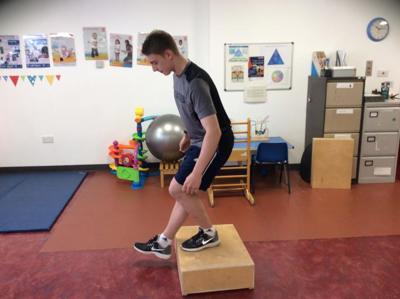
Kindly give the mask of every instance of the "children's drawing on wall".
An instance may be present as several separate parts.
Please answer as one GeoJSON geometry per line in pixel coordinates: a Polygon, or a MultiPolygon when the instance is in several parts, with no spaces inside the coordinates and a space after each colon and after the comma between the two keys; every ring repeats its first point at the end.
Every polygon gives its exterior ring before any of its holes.
{"type": "Polygon", "coordinates": [[[249,57],[248,64],[248,76],[249,80],[260,78],[263,78],[264,76],[264,56],[252,56],[254,57],[249,57]]]}
{"type": "Polygon", "coordinates": [[[25,35],[23,36],[25,47],[26,66],[29,68],[39,68],[50,67],[49,49],[48,44],[47,36],[44,34],[38,34],[34,35],[25,35]]]}
{"type": "Polygon", "coordinates": [[[86,60],[108,60],[108,50],[106,32],[106,27],[84,27],[83,30],[85,57],[86,60]]]}
{"type": "Polygon", "coordinates": [[[149,33],[138,33],[137,52],[137,64],[140,65],[144,65],[149,66],[150,64],[145,55],[143,55],[141,51],[142,49],[143,44],[148,34],[149,33]]]}
{"type": "Polygon", "coordinates": [[[0,68],[22,68],[20,53],[20,41],[18,35],[0,35],[0,68]]]}
{"type": "Polygon", "coordinates": [[[52,51],[52,57],[54,66],[76,66],[76,55],[74,35],[70,33],[56,33],[54,34],[50,34],[51,47],[52,51]]]}
{"type": "Polygon", "coordinates": [[[233,65],[231,69],[231,78],[232,82],[243,82],[244,78],[244,67],[241,65],[233,65]]]}
{"type": "Polygon", "coordinates": [[[183,56],[186,58],[188,58],[188,40],[187,36],[174,36],[174,39],[178,48],[178,49],[182,56],[183,56]]]}
{"type": "Polygon", "coordinates": [[[110,65],[118,67],[132,67],[132,54],[133,50],[132,41],[132,35],[114,34],[110,34],[110,65]]]}

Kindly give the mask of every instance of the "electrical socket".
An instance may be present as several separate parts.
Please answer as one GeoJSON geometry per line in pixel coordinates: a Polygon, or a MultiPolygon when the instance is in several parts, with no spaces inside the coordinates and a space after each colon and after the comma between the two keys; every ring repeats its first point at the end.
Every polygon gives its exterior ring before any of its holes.
{"type": "Polygon", "coordinates": [[[388,77],[388,75],[389,71],[385,70],[378,70],[377,72],[377,76],[380,77],[388,77]]]}
{"type": "Polygon", "coordinates": [[[47,136],[43,136],[41,137],[42,139],[42,143],[54,143],[54,136],[48,135],[47,136]]]}

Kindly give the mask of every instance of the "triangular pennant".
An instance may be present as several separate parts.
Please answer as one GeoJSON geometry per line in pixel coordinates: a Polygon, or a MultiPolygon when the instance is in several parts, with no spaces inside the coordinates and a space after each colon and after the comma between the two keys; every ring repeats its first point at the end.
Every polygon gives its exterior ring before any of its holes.
{"type": "Polygon", "coordinates": [[[50,86],[51,85],[53,84],[54,76],[55,75],[46,75],[46,78],[50,86]]]}
{"type": "Polygon", "coordinates": [[[56,75],[57,80],[60,80],[61,75],[56,75]]]}
{"type": "Polygon", "coordinates": [[[43,81],[44,76],[42,75],[37,76],[39,77],[40,81],[43,81]]]}
{"type": "Polygon", "coordinates": [[[28,75],[28,77],[27,75],[28,79],[32,86],[34,86],[36,78],[36,76],[34,75],[28,75]]]}
{"type": "Polygon", "coordinates": [[[21,75],[20,77],[22,80],[23,81],[24,81],[26,76],[25,75],[21,75]]]}
{"type": "Polygon", "coordinates": [[[7,83],[8,77],[8,76],[3,76],[3,78],[7,83]]]}
{"type": "Polygon", "coordinates": [[[13,82],[14,86],[16,86],[19,78],[19,76],[10,76],[11,81],[13,82]]]}

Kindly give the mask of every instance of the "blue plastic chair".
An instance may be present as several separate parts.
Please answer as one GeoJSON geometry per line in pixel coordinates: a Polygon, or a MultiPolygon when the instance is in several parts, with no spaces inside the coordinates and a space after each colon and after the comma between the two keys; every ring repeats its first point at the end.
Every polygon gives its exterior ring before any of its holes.
{"type": "Polygon", "coordinates": [[[288,155],[288,148],[287,143],[260,143],[258,146],[256,155],[254,163],[262,165],[267,164],[277,164],[281,165],[280,178],[280,184],[282,181],[282,174],[284,169],[287,180],[288,190],[289,194],[291,193],[290,180],[289,170],[288,155]]]}

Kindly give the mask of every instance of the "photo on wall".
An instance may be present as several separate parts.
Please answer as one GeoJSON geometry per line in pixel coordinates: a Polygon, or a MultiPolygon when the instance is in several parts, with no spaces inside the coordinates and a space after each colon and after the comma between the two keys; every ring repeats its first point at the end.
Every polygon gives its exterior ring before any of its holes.
{"type": "Polygon", "coordinates": [[[231,78],[232,82],[243,82],[244,80],[244,67],[241,65],[233,65],[231,68],[231,78]]]}
{"type": "Polygon", "coordinates": [[[150,64],[145,55],[142,54],[142,47],[145,40],[148,35],[148,33],[138,33],[137,48],[137,63],[138,65],[142,65],[149,66],[150,64]]]}
{"type": "MultiPolygon", "coordinates": [[[[137,50],[137,63],[138,65],[142,65],[149,66],[150,64],[147,59],[145,55],[142,54],[142,47],[145,40],[149,33],[138,33],[137,50]]],[[[188,36],[179,35],[177,36],[173,36],[174,39],[176,43],[178,50],[181,54],[183,56],[188,59],[188,36]]]]}
{"type": "Polygon", "coordinates": [[[187,60],[188,56],[188,40],[187,36],[173,36],[177,46],[178,50],[182,56],[184,56],[187,60]]]}
{"type": "Polygon", "coordinates": [[[0,35],[0,68],[6,69],[13,68],[22,68],[22,65],[20,53],[20,41],[18,35],[0,35]]]}
{"type": "Polygon", "coordinates": [[[132,40],[132,35],[114,34],[110,34],[110,66],[121,67],[132,67],[132,55],[133,51],[132,40]]]}
{"type": "Polygon", "coordinates": [[[263,78],[264,76],[264,56],[252,56],[254,57],[249,57],[248,64],[248,77],[250,80],[258,78],[263,78]]]}
{"type": "Polygon", "coordinates": [[[76,66],[76,57],[75,42],[74,35],[70,33],[54,33],[50,35],[50,40],[52,52],[52,58],[54,66],[76,66]]]}
{"type": "Polygon", "coordinates": [[[47,36],[44,34],[37,34],[33,35],[25,35],[23,36],[25,47],[26,66],[29,68],[41,68],[50,67],[50,62],[48,42],[47,36]]]}
{"type": "Polygon", "coordinates": [[[85,60],[108,60],[108,49],[106,31],[106,27],[84,27],[83,30],[84,47],[85,53],[85,60]]]}

